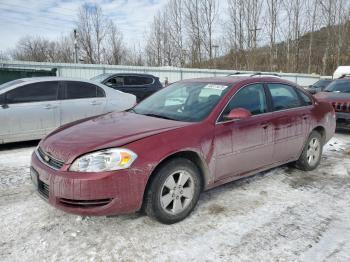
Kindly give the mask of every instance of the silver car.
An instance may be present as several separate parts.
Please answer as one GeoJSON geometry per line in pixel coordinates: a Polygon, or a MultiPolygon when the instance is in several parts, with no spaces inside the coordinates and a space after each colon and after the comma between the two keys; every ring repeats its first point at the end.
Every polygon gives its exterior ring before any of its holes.
{"type": "Polygon", "coordinates": [[[101,114],[112,111],[123,111],[132,107],[136,104],[136,98],[134,95],[121,92],[108,87],[101,84],[89,81],[64,78],[50,77],[40,77],[36,78],[28,78],[16,80],[0,85],[0,144],[5,143],[30,140],[40,139],[56,128],[64,124],[77,120],[101,114]]]}

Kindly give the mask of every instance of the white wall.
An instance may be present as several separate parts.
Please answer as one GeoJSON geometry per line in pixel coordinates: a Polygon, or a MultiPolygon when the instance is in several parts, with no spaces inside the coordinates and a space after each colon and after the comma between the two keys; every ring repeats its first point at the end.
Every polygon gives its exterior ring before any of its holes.
{"type": "MultiPolygon", "coordinates": [[[[40,69],[48,69],[57,68],[57,75],[60,76],[77,78],[88,79],[103,73],[117,73],[121,72],[140,73],[147,73],[159,77],[161,82],[164,82],[165,78],[168,77],[170,83],[184,79],[204,77],[223,76],[237,72],[234,70],[225,70],[203,69],[182,68],[164,67],[154,67],[132,66],[108,65],[95,65],[79,64],[57,63],[26,62],[20,61],[4,61],[0,60],[0,67],[40,69]]],[[[282,73],[276,72],[283,78],[295,82],[302,86],[308,86],[320,79],[319,75],[298,74],[288,73],[282,73]]],[[[252,71],[244,71],[248,73],[252,71]]]]}

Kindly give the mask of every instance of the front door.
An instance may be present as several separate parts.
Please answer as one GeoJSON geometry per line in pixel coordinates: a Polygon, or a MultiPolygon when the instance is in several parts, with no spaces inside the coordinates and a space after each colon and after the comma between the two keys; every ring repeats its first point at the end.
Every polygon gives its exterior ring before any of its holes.
{"type": "Polygon", "coordinates": [[[4,142],[22,141],[27,140],[39,139],[41,138],[59,126],[59,116],[60,104],[57,99],[58,95],[58,83],[55,81],[48,81],[21,86],[9,91],[4,94],[5,106],[0,108],[0,120],[1,118],[0,139],[4,142]]]}
{"type": "Polygon", "coordinates": [[[241,89],[235,94],[224,110],[216,125],[215,132],[216,181],[237,175],[242,175],[248,172],[256,170],[268,165],[272,163],[273,139],[272,141],[271,130],[270,115],[268,111],[266,96],[263,84],[252,84],[241,89]],[[225,121],[223,116],[228,114],[233,108],[244,108],[250,111],[253,116],[249,118],[236,121],[225,121]]]}

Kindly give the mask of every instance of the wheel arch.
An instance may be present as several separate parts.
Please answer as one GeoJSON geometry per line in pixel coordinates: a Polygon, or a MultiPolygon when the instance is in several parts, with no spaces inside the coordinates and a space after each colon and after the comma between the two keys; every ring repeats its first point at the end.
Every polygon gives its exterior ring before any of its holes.
{"type": "Polygon", "coordinates": [[[173,159],[178,158],[182,158],[190,160],[190,161],[196,165],[200,172],[201,182],[202,183],[201,188],[202,186],[201,191],[203,191],[205,187],[205,186],[209,180],[210,174],[210,172],[205,161],[197,152],[190,150],[186,150],[184,151],[180,151],[169,155],[163,159],[162,160],[162,161],[158,163],[151,173],[146,184],[145,189],[143,195],[143,199],[142,206],[144,205],[145,199],[150,186],[153,180],[156,176],[157,171],[165,164],[173,159]]]}
{"type": "Polygon", "coordinates": [[[323,145],[325,143],[326,139],[326,130],[323,126],[319,125],[320,126],[316,126],[312,131],[316,131],[317,132],[321,135],[323,145]]]}

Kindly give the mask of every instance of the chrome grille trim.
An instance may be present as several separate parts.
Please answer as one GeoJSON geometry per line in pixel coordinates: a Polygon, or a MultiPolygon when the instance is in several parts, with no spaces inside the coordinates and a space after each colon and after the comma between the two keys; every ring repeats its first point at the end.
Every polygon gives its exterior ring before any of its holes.
{"type": "Polygon", "coordinates": [[[39,147],[35,150],[35,152],[39,160],[44,164],[55,170],[60,170],[61,168],[64,164],[65,163],[61,161],[56,159],[51,156],[47,154],[39,147]],[[48,158],[48,160],[44,159],[47,158],[48,158]]]}

